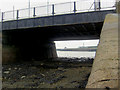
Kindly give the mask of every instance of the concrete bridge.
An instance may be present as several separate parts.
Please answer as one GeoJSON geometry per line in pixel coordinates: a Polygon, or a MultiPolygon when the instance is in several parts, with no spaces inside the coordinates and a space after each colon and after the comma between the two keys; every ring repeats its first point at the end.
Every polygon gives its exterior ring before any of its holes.
{"type": "MultiPolygon", "coordinates": [[[[38,60],[50,58],[56,58],[57,56],[56,50],[55,46],[54,41],[67,40],[82,40],[99,39],[104,20],[106,15],[110,13],[114,13],[115,12],[115,8],[111,6],[110,8],[105,8],[101,6],[100,7],[100,2],[94,2],[90,4],[89,9],[83,10],[82,12],[81,8],[83,7],[79,7],[77,6],[82,6],[81,1],[79,2],[65,3],[58,5],[54,4],[47,6],[43,7],[36,7],[27,9],[23,9],[14,11],[3,12],[2,15],[2,36],[3,52],[2,50],[3,56],[3,60],[2,58],[3,63],[10,61],[8,62],[19,60],[25,60],[38,59],[38,60]],[[59,8],[63,8],[64,11],[66,6],[66,9],[70,8],[70,12],[66,13],[67,11],[61,14],[62,13],[57,12],[56,7],[62,5],[64,5],[64,8],[62,6],[59,8]],[[42,11],[43,14],[45,9],[46,11],[47,9],[47,14],[42,16],[36,16],[39,15],[39,11],[42,11]],[[48,7],[52,8],[51,12],[50,10],[49,12],[48,7]],[[25,12],[29,10],[28,14],[25,12]],[[27,18],[25,17],[27,14],[27,18]],[[32,12],[29,11],[33,10],[32,11],[32,12]]],[[[86,4],[86,3],[87,2],[83,3],[86,4]]]]}
{"type": "Polygon", "coordinates": [[[96,11],[80,13],[65,14],[61,15],[51,16],[42,17],[32,18],[17,20],[6,21],[2,23],[2,27],[3,43],[3,62],[6,61],[14,60],[17,59],[15,58],[28,60],[33,59],[38,59],[55,58],[57,57],[55,45],[53,42],[53,41],[68,40],[82,40],[99,39],[102,27],[106,14],[112,13],[116,12],[113,10],[105,10],[101,11],[96,11]],[[5,51],[4,49],[5,46],[5,51]],[[18,54],[20,55],[15,55],[18,54]]]}
{"type": "Polygon", "coordinates": [[[7,21],[3,22],[2,26],[3,32],[16,32],[16,36],[18,31],[19,32],[18,34],[26,32],[26,35],[29,35],[30,32],[32,36],[34,35],[39,37],[42,32],[42,35],[46,35],[44,37],[48,38],[52,40],[75,40],[77,39],[82,40],[95,39],[99,39],[100,34],[103,23],[106,15],[110,13],[114,13],[116,11],[114,10],[104,10],[100,11],[96,11],[80,13],[65,14],[61,15],[50,16],[42,17],[32,18],[17,20],[7,21]]]}
{"type": "MultiPolygon", "coordinates": [[[[76,10],[74,6],[74,13],[58,15],[56,15],[41,17],[22,19],[18,19],[18,10],[17,13],[17,20],[6,21],[2,22],[3,48],[2,47],[3,53],[2,51],[3,59],[2,57],[3,63],[5,63],[12,62],[17,60],[27,60],[38,59],[38,60],[51,58],[55,58],[57,57],[56,50],[54,42],[56,40],[80,40],[99,39],[100,37],[100,42],[98,46],[98,48],[90,77],[87,86],[87,88],[107,88],[105,89],[114,88],[118,88],[119,82],[118,84],[119,70],[118,72],[119,67],[118,65],[120,60],[118,56],[118,27],[119,23],[118,22],[118,18],[119,14],[110,14],[108,13],[113,13],[116,11],[114,10],[100,10],[100,7],[96,12],[96,8],[95,11],[78,13],[75,12],[76,10]],[[103,24],[104,21],[104,26],[103,24]]],[[[119,7],[117,7],[117,12],[119,12],[119,7]]],[[[74,5],[75,7],[75,2],[74,5]]]]}

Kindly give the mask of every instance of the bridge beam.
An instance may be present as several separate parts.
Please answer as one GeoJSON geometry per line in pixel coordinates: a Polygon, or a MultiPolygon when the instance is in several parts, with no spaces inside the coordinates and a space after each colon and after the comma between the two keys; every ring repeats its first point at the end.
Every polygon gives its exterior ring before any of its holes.
{"type": "Polygon", "coordinates": [[[15,32],[7,31],[3,31],[3,42],[2,55],[3,59],[2,57],[2,62],[3,64],[12,62],[16,62],[24,60],[24,61],[35,60],[43,60],[53,58],[57,58],[57,56],[55,44],[54,42],[47,39],[43,39],[41,36],[41,39],[37,38],[34,38],[34,35],[33,37],[29,35],[28,35],[14,35],[18,33],[12,34],[15,32]],[[20,36],[22,37],[20,38],[19,36],[20,36]]]}

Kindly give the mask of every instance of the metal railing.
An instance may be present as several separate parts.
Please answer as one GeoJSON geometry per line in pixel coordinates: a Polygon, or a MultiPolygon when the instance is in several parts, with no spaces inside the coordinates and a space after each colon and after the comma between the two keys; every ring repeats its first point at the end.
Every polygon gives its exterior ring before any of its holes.
{"type": "Polygon", "coordinates": [[[100,10],[106,10],[115,9],[115,3],[113,2],[101,2],[99,8],[96,9],[95,6],[95,2],[81,1],[78,1],[74,2],[69,2],[57,4],[53,4],[44,6],[33,7],[24,9],[16,10],[12,11],[2,12],[2,22],[10,20],[17,20],[25,18],[43,17],[44,16],[52,16],[61,14],[76,13],[81,12],[85,12],[96,11],[97,9],[100,10]]]}

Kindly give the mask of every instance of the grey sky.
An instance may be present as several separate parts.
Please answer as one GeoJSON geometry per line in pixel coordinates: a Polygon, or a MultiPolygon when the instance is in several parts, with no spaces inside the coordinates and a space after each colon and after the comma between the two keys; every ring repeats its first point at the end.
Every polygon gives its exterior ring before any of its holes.
{"type": "MultiPolygon", "coordinates": [[[[29,0],[0,0],[0,9],[3,11],[8,11],[13,9],[13,5],[15,8],[16,9],[27,8],[28,6],[28,4],[29,0]]],[[[74,1],[72,0],[30,0],[31,4],[31,7],[36,6],[46,5],[47,1],[49,1],[51,3],[58,3],[65,2],[74,1]]],[[[77,0],[73,0],[75,1],[77,0]]]]}
{"type": "MultiPolygon", "coordinates": [[[[29,0],[0,0],[0,7],[1,11],[8,11],[13,9],[13,7],[14,5],[15,9],[27,8],[28,6],[28,4],[29,0]]],[[[93,2],[94,0],[30,0],[32,8],[34,6],[36,6],[45,5],[47,2],[48,1],[51,3],[59,3],[64,2],[77,1],[84,1],[93,2]]],[[[101,2],[115,2],[115,0],[101,0],[101,2]]]]}
{"type": "Polygon", "coordinates": [[[58,48],[62,48],[66,47],[71,48],[75,48],[83,46],[97,46],[99,42],[99,40],[80,40],[82,41],[78,40],[74,40],[76,41],[57,41],[55,42],[56,44],[57,49],[58,48]]]}

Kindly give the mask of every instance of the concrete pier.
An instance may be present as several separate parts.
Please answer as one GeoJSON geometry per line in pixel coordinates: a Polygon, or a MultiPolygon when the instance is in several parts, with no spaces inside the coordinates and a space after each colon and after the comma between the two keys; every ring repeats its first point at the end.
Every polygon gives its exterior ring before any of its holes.
{"type": "MultiPolygon", "coordinates": [[[[31,34],[26,34],[26,35],[24,34],[20,35],[19,33],[17,36],[17,33],[9,31],[3,31],[3,42],[2,55],[3,59],[2,57],[2,63],[7,63],[20,61],[25,60],[23,61],[29,60],[27,61],[32,60],[42,60],[52,58],[57,58],[57,56],[55,44],[54,42],[49,40],[45,38],[42,38],[42,35],[41,38],[40,38],[33,36],[32,38],[31,34]]],[[[26,32],[21,32],[24,33],[26,32]]]]}
{"type": "Polygon", "coordinates": [[[118,53],[118,27],[119,25],[118,20],[118,16],[120,15],[116,14],[108,14],[105,19],[104,23],[100,37],[100,41],[98,47],[95,58],[92,69],[92,71],[89,78],[88,83],[86,87],[87,88],[118,88],[118,79],[119,81],[118,72],[118,64],[119,60],[118,53]]]}

